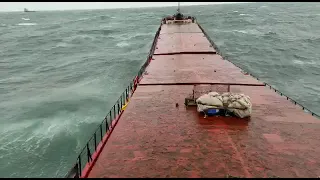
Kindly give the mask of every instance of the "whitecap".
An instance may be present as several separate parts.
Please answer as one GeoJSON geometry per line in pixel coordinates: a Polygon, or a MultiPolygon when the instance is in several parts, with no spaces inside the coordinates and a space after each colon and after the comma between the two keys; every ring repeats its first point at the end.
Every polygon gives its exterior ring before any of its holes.
{"type": "Polygon", "coordinates": [[[122,42],[120,42],[115,45],[119,47],[125,47],[130,45],[126,42],[124,41],[122,42]]]}
{"type": "Polygon", "coordinates": [[[16,25],[20,26],[33,26],[38,24],[36,23],[20,23],[16,25]]]}
{"type": "Polygon", "coordinates": [[[69,45],[67,43],[61,42],[57,44],[56,47],[67,47],[69,45]]]}
{"type": "Polygon", "coordinates": [[[81,18],[76,21],[82,21],[90,19],[88,18],[81,18]]]}
{"type": "Polygon", "coordinates": [[[239,11],[232,11],[236,13],[237,12],[239,11]]]}
{"type": "Polygon", "coordinates": [[[293,63],[296,64],[302,65],[306,64],[313,65],[317,63],[313,61],[305,61],[297,60],[293,60],[293,63]]]}
{"type": "Polygon", "coordinates": [[[239,14],[239,16],[245,16],[249,14],[247,14],[239,14]]]}
{"type": "Polygon", "coordinates": [[[31,19],[27,18],[21,18],[22,20],[29,21],[31,19]]]}
{"type": "Polygon", "coordinates": [[[234,30],[234,32],[240,32],[238,33],[248,34],[248,31],[242,30],[234,30]]]}
{"type": "Polygon", "coordinates": [[[293,60],[293,63],[303,65],[305,63],[303,61],[297,60],[293,60]]]}
{"type": "Polygon", "coordinates": [[[233,30],[233,32],[236,32],[246,34],[251,34],[255,35],[262,34],[261,32],[255,29],[251,29],[247,30],[233,30]]]}
{"type": "Polygon", "coordinates": [[[95,37],[88,35],[72,35],[74,36],[70,36],[62,40],[65,42],[70,43],[68,42],[73,42],[85,40],[89,40],[93,41],[95,38],[95,37]]]}

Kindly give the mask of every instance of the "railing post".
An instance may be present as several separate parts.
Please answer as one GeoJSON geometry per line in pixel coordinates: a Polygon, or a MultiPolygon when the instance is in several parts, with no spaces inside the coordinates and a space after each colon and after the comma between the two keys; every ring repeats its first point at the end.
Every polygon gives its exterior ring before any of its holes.
{"type": "Polygon", "coordinates": [[[123,105],[123,101],[124,97],[123,96],[123,92],[120,97],[121,97],[120,100],[121,104],[120,105],[120,113],[123,105]]]}
{"type": "Polygon", "coordinates": [[[79,162],[79,168],[78,166],[79,171],[77,172],[79,172],[79,176],[80,178],[82,174],[81,161],[81,153],[78,157],[78,162],[79,160],[78,164],[79,162]]]}
{"type": "Polygon", "coordinates": [[[110,110],[110,125],[108,125],[108,130],[109,130],[112,124],[112,119],[113,121],[111,112],[110,110]]]}
{"type": "MultiPolygon", "coordinates": [[[[114,115],[113,118],[117,117],[116,116],[115,104],[113,107],[114,111],[114,115]]],[[[112,128],[112,124],[111,122],[111,126],[112,128]]]]}
{"type": "Polygon", "coordinates": [[[120,112],[120,108],[119,101],[117,101],[118,112],[117,116],[120,112]]]}
{"type": "MultiPolygon", "coordinates": [[[[66,178],[79,178],[80,177],[79,174],[79,168],[78,163],[77,161],[72,168],[67,174],[65,177],[66,178]]],[[[77,160],[78,161],[78,157],[77,160]]]]}
{"type": "Polygon", "coordinates": [[[120,99],[122,100],[121,105],[121,110],[122,108],[125,103],[125,100],[124,91],[121,95],[122,98],[120,99]]]}
{"type": "MultiPolygon", "coordinates": [[[[102,131],[102,124],[100,124],[100,136],[101,134],[100,138],[101,136],[101,142],[103,138],[102,131]]],[[[107,122],[107,119],[106,120],[107,122]]]]}
{"type": "Polygon", "coordinates": [[[125,98],[127,102],[128,100],[128,96],[127,92],[129,87],[127,87],[125,91],[125,98]]]}
{"type": "Polygon", "coordinates": [[[125,96],[125,92],[122,93],[123,99],[123,105],[125,105],[126,100],[125,96]]]}
{"type": "Polygon", "coordinates": [[[97,145],[96,140],[96,132],[94,132],[94,142],[95,152],[96,150],[97,145]]]}
{"type": "Polygon", "coordinates": [[[121,111],[121,110],[124,104],[123,101],[124,103],[124,98],[123,94],[125,93],[122,93],[121,96],[120,102],[121,100],[120,109],[120,113],[121,111]]]}
{"type": "Polygon", "coordinates": [[[76,175],[75,173],[75,178],[80,178],[79,173],[79,166],[77,162],[75,165],[75,169],[76,173],[75,171],[76,175]]]}
{"type": "MultiPolygon", "coordinates": [[[[106,119],[106,134],[109,129],[108,121],[107,120],[107,116],[106,119]]],[[[110,113],[110,121],[111,119],[111,111],[110,113]]]]}
{"type": "Polygon", "coordinates": [[[88,161],[89,163],[92,159],[89,147],[89,143],[88,142],[86,146],[87,148],[87,155],[88,161]]]}

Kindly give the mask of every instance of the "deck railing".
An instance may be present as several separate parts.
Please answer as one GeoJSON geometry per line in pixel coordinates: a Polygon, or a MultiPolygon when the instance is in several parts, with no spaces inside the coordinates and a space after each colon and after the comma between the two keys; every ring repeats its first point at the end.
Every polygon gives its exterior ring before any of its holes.
{"type": "Polygon", "coordinates": [[[105,134],[110,133],[113,128],[114,124],[114,121],[119,115],[128,101],[129,98],[132,94],[133,87],[133,83],[130,83],[130,84],[121,95],[119,98],[105,117],[103,121],[102,121],[86,144],[84,148],[83,148],[78,156],[76,164],[74,166],[67,175],[67,177],[81,177],[83,169],[88,162],[92,162],[92,157],[93,153],[97,151],[98,146],[101,146],[100,142],[102,142],[105,135],[105,134]]]}
{"type": "Polygon", "coordinates": [[[80,152],[77,158],[76,162],[70,170],[65,176],[67,178],[79,178],[84,176],[83,171],[86,166],[94,161],[93,154],[97,153],[97,149],[103,147],[103,141],[106,136],[111,133],[114,127],[115,121],[124,110],[124,107],[134,92],[136,88],[137,84],[142,76],[146,68],[152,59],[153,54],[155,50],[156,43],[161,29],[161,24],[156,33],[148,55],[147,59],[138,72],[137,76],[133,80],[124,91],[108,113],[100,124],[94,132],[90,139],[88,141],[85,146],[80,152]]]}
{"type": "MultiPolygon", "coordinates": [[[[305,112],[309,113],[313,116],[320,118],[320,115],[317,114],[313,112],[309,109],[305,107],[301,104],[300,104],[296,101],[289,97],[285,95],[281,92],[265,82],[263,82],[265,86],[269,86],[268,87],[276,92],[282,96],[285,96],[287,100],[289,100],[296,105],[299,105],[305,112]]],[[[243,69],[242,68],[232,62],[233,61],[228,60],[228,57],[222,53],[214,42],[205,31],[198,22],[198,25],[199,27],[202,31],[213,47],[214,47],[218,54],[222,56],[224,60],[226,60],[230,62],[237,67],[241,69],[243,69]]],[[[248,73],[249,75],[258,80],[261,81],[261,80],[251,73],[248,73]]]]}

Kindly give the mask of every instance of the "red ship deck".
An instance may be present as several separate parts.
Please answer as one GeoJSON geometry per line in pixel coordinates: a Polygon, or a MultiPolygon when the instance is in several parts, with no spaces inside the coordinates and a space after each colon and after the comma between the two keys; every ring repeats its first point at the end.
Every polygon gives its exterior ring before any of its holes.
{"type": "MultiPolygon", "coordinates": [[[[90,172],[89,177],[223,177],[229,175],[241,177],[319,177],[320,171],[320,121],[289,101],[284,97],[271,90],[249,75],[244,75],[241,70],[228,61],[223,60],[221,56],[213,54],[178,54],[168,55],[154,55],[141,81],[97,161],[90,172]],[[233,84],[229,87],[231,92],[240,92],[250,96],[253,105],[251,119],[240,119],[233,117],[211,117],[205,118],[198,113],[194,107],[184,107],[184,100],[192,91],[193,85],[177,85],[173,83],[222,83],[233,84]]],[[[196,24],[182,25],[163,25],[155,54],[183,52],[216,52],[196,24]]]]}

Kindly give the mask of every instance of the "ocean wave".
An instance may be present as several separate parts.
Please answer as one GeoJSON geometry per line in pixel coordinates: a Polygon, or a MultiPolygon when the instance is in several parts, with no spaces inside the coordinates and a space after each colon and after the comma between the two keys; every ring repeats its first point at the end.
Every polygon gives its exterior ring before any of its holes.
{"type": "Polygon", "coordinates": [[[237,32],[245,34],[259,35],[263,34],[263,33],[255,29],[251,29],[249,30],[233,30],[233,32],[237,32]]]}
{"type": "Polygon", "coordinates": [[[305,65],[306,64],[310,65],[314,65],[317,63],[313,61],[308,61],[296,60],[298,59],[294,60],[293,61],[294,64],[305,65]]]}
{"type": "Polygon", "coordinates": [[[119,36],[113,36],[115,39],[125,41],[132,41],[132,40],[134,41],[139,39],[139,40],[143,38],[150,37],[154,36],[154,33],[131,33],[129,34],[123,34],[119,36]]]}
{"type": "Polygon", "coordinates": [[[21,26],[34,26],[38,24],[36,23],[19,23],[16,25],[21,26]]]}
{"type": "Polygon", "coordinates": [[[304,56],[300,54],[295,54],[292,56],[296,59],[300,59],[299,60],[303,59],[304,60],[308,60],[309,58],[304,56]]]}
{"type": "MultiPolygon", "coordinates": [[[[73,164],[78,152],[84,145],[93,131],[119,96],[125,86],[138,71],[147,55],[162,16],[171,12],[170,8],[160,8],[159,11],[144,9],[132,9],[97,11],[71,11],[45,12],[30,14],[31,21],[21,20],[21,17],[28,18],[22,13],[0,13],[1,19],[0,27],[1,41],[0,45],[1,57],[1,71],[0,92],[4,92],[0,100],[0,113],[1,117],[0,136],[0,156],[5,159],[0,174],[4,177],[59,177],[66,173],[73,164]],[[16,26],[21,22],[37,22],[38,26],[28,27],[16,26]]],[[[319,33],[317,33],[318,22],[315,14],[319,13],[313,5],[300,4],[296,6],[279,5],[267,4],[268,8],[261,9],[263,4],[253,3],[249,5],[186,7],[188,13],[196,15],[200,23],[219,47],[223,54],[227,55],[229,60],[260,78],[264,78],[266,82],[287,92],[289,96],[301,95],[302,100],[313,102],[307,106],[319,114],[319,99],[315,98],[319,93],[319,55],[318,51],[319,33]],[[314,15],[315,19],[311,21],[310,16],[303,15],[303,11],[314,15]],[[296,82],[294,88],[290,86],[292,82],[296,82]]]]}
{"type": "Polygon", "coordinates": [[[62,25],[58,24],[52,24],[39,28],[41,30],[52,30],[57,29],[63,27],[62,25]]]}
{"type": "Polygon", "coordinates": [[[29,21],[31,19],[27,18],[21,18],[22,20],[29,21]]]}
{"type": "Polygon", "coordinates": [[[97,35],[95,34],[105,35],[109,35],[115,32],[113,30],[103,29],[93,29],[91,30],[80,30],[76,33],[79,34],[87,34],[85,35],[89,34],[93,34],[97,35]]]}
{"type": "Polygon", "coordinates": [[[320,43],[320,37],[316,38],[318,37],[313,37],[315,38],[305,38],[301,40],[302,42],[311,43],[316,43],[316,44],[320,43]]]}
{"type": "Polygon", "coordinates": [[[64,48],[70,46],[69,44],[62,42],[58,43],[55,47],[63,47],[64,48]]]}
{"type": "Polygon", "coordinates": [[[104,15],[100,16],[97,17],[100,18],[102,20],[104,20],[110,18],[110,16],[104,15]]]}
{"type": "Polygon", "coordinates": [[[270,31],[263,34],[263,36],[264,36],[271,37],[269,36],[276,37],[278,34],[276,32],[270,31]]]}
{"type": "MultiPolygon", "coordinates": [[[[66,48],[73,47],[73,44],[71,43],[72,44],[64,42],[59,42],[54,46],[52,46],[44,49],[45,51],[49,51],[53,53],[53,54],[55,53],[54,50],[58,48],[66,48]]],[[[42,71],[38,71],[41,72],[47,72],[47,70],[40,70],[42,71]]],[[[73,40],[70,41],[68,42],[73,42],[71,41],[73,40]]]]}
{"type": "Polygon", "coordinates": [[[89,20],[89,18],[87,17],[83,18],[82,18],[75,20],[78,21],[82,21],[89,20]]]}
{"type": "Polygon", "coordinates": [[[96,38],[94,36],[86,35],[88,34],[84,34],[82,35],[73,35],[64,39],[63,38],[63,42],[65,42],[75,44],[86,42],[89,40],[90,41],[94,41],[96,38]]]}
{"type": "Polygon", "coordinates": [[[121,47],[125,47],[130,45],[128,42],[124,41],[117,43],[116,46],[121,47]]]}
{"type": "Polygon", "coordinates": [[[24,76],[15,76],[11,77],[2,79],[0,79],[0,84],[3,85],[20,85],[30,83],[32,83],[32,80],[24,76]]]}

